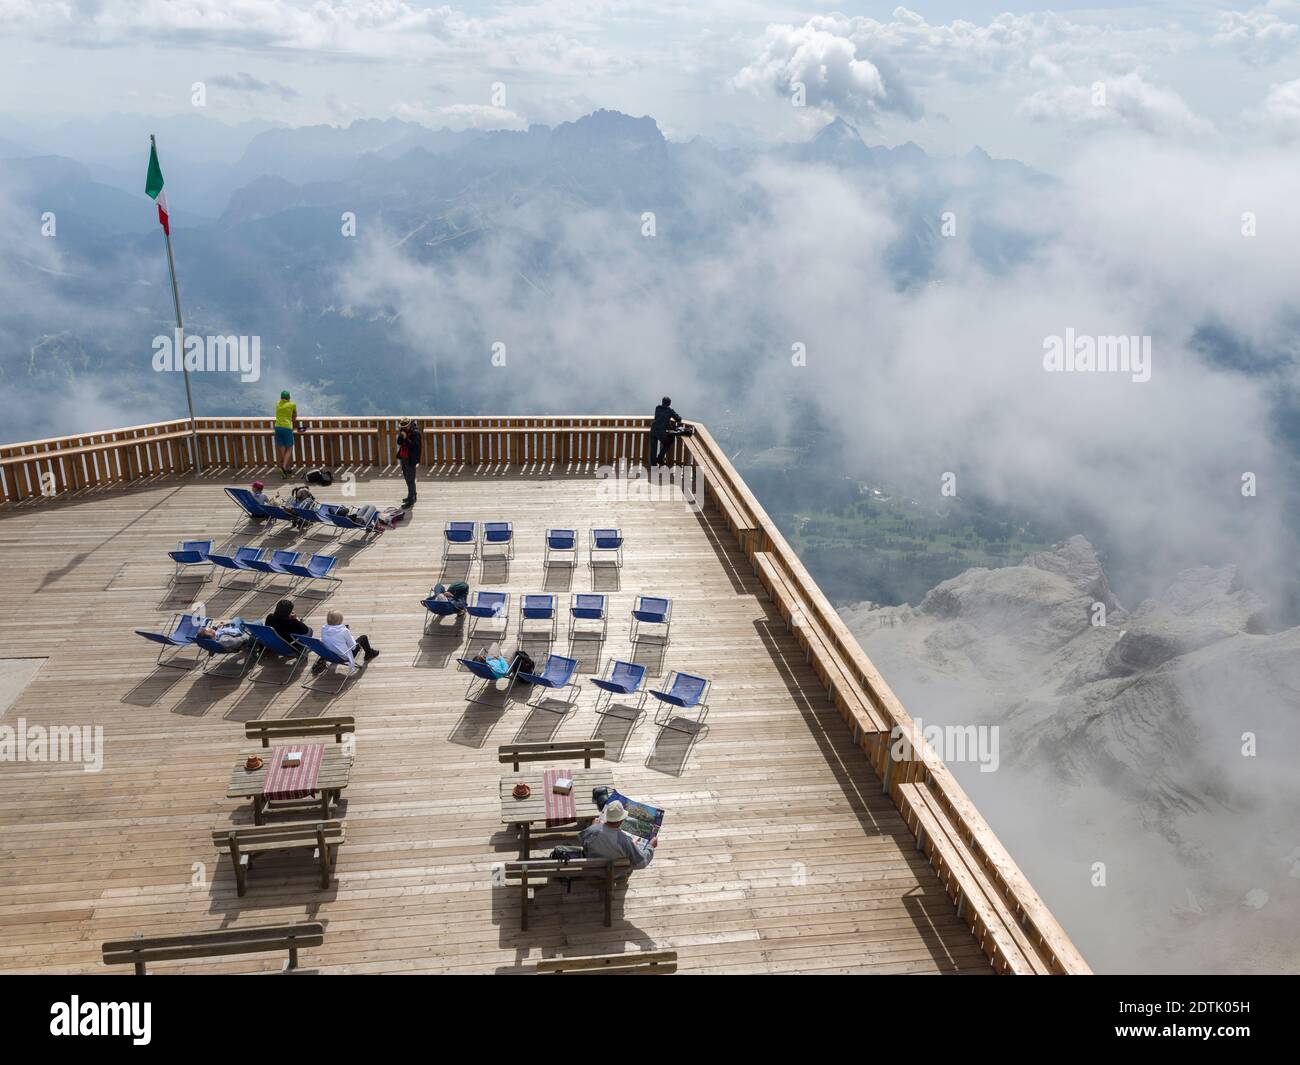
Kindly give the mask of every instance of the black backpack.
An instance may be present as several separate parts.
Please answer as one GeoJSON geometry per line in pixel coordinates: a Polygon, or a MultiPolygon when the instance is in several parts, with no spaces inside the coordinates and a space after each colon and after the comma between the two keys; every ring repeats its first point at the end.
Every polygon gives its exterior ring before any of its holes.
{"type": "Polygon", "coordinates": [[[309,471],[306,476],[306,480],[308,484],[323,486],[329,486],[333,483],[334,477],[332,471],[326,468],[320,468],[309,471]]]}

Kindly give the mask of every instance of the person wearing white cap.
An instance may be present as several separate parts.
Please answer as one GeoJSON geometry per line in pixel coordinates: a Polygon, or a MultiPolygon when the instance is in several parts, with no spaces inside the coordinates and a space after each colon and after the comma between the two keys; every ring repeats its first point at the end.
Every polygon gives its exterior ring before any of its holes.
{"type": "Polygon", "coordinates": [[[622,830],[621,826],[626,816],[622,803],[614,800],[607,803],[602,812],[602,817],[582,831],[577,838],[583,848],[584,856],[590,858],[629,859],[634,870],[646,867],[652,860],[657,839],[647,845],[622,830]]]}

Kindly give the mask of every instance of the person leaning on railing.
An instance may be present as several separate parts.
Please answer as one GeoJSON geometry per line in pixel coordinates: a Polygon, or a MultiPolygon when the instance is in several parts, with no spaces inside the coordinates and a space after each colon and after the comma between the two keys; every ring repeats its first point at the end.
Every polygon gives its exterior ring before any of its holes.
{"type": "Polygon", "coordinates": [[[295,435],[298,428],[298,420],[296,404],[291,401],[289,390],[283,390],[276,407],[274,436],[278,457],[278,467],[282,476],[286,478],[290,476],[289,459],[295,444],[295,435]]]}
{"type": "Polygon", "coordinates": [[[664,460],[671,446],[673,431],[682,425],[683,421],[671,405],[671,397],[664,396],[660,405],[655,408],[650,434],[649,466],[672,465],[664,460]]]}

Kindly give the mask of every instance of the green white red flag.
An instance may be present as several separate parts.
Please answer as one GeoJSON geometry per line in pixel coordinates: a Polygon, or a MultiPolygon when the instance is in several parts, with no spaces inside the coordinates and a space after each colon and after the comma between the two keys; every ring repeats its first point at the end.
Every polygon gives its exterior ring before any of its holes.
{"type": "Polygon", "coordinates": [[[164,190],[164,182],[156,152],[156,146],[151,143],[151,149],[145,191],[156,202],[159,220],[165,232],[169,235],[169,217],[167,199],[164,190]]]}

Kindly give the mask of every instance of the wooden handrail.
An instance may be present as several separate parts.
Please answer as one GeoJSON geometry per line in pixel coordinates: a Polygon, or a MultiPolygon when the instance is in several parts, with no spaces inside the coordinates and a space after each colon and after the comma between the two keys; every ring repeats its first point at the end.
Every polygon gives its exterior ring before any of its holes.
{"type": "MultiPolygon", "coordinates": [[[[695,437],[676,440],[669,455],[674,463],[696,465],[704,474],[706,500],[711,477],[724,488],[737,540],[755,569],[760,554],[793,590],[819,638],[806,644],[819,676],[848,676],[890,731],[862,729],[860,716],[850,721],[854,736],[910,827],[918,823],[901,784],[926,783],[955,832],[977,860],[986,886],[1004,900],[1053,973],[1089,973],[1086,962],[949,771],[918,731],[905,709],[706,428],[697,424],[695,437]],[[909,757],[893,758],[891,740],[906,740],[909,757]]],[[[560,465],[574,470],[645,464],[650,419],[642,416],[416,417],[425,433],[423,464],[451,470],[507,466],[560,465]]],[[[11,502],[194,470],[187,421],[177,420],[69,437],[0,445],[0,497],[11,502]]],[[[356,418],[337,416],[302,418],[298,463],[386,467],[396,462],[397,415],[356,418]]],[[[205,469],[250,469],[273,464],[272,418],[197,418],[205,469]]],[[[999,938],[975,927],[997,970],[1010,972],[1010,963],[988,944],[999,938]]]]}

